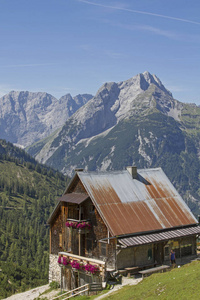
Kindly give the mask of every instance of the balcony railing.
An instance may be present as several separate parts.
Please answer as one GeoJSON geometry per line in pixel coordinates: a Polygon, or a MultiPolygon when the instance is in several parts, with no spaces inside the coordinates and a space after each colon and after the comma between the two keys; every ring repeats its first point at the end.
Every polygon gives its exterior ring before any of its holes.
{"type": "Polygon", "coordinates": [[[105,274],[106,267],[106,263],[104,261],[96,259],[86,257],[77,255],[71,253],[65,252],[59,252],[59,257],[61,257],[63,261],[63,259],[64,257],[67,262],[67,266],[72,267],[73,269],[73,265],[77,264],[75,263],[85,267],[81,269],[87,270],[86,266],[92,266],[97,268],[95,269],[99,271],[99,275],[104,276],[105,274]]]}

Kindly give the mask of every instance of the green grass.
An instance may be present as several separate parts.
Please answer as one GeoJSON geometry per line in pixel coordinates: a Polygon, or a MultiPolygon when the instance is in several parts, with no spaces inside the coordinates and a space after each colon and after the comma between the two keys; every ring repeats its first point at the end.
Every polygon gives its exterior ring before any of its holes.
{"type": "MultiPolygon", "coordinates": [[[[146,299],[151,300],[157,299],[166,300],[193,300],[200,299],[200,261],[196,261],[189,264],[171,270],[164,273],[157,273],[145,278],[145,279],[138,284],[134,286],[127,285],[122,288],[121,289],[106,296],[102,299],[109,300],[142,300],[146,299]]],[[[106,294],[109,290],[104,290],[96,295],[90,296],[78,296],[73,299],[80,300],[91,300],[95,299],[101,295],[106,294]]]]}
{"type": "Polygon", "coordinates": [[[104,299],[117,300],[126,300],[133,299],[138,300],[149,299],[168,299],[187,300],[191,299],[194,300],[200,298],[200,261],[196,261],[191,263],[180,268],[176,268],[172,270],[165,273],[159,274],[154,274],[146,278],[136,286],[126,286],[117,292],[109,296],[104,299]]]}

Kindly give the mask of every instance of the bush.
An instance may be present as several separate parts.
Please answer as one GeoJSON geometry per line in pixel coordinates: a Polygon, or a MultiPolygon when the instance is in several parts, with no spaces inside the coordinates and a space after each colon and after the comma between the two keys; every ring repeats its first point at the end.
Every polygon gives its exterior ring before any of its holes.
{"type": "Polygon", "coordinates": [[[58,282],[54,281],[53,281],[48,285],[53,289],[57,289],[61,286],[60,285],[58,282]]]}

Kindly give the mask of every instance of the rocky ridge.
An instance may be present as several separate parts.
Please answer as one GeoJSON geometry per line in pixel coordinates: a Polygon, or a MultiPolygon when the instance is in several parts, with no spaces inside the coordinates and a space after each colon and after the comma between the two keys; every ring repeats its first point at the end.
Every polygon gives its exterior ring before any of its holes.
{"type": "Polygon", "coordinates": [[[62,97],[58,100],[49,93],[21,91],[19,92],[13,91],[8,94],[0,98],[0,138],[22,146],[23,147],[27,147],[35,142],[48,136],[53,132],[62,126],[71,115],[89,100],[92,98],[92,95],[86,94],[73,97],[69,94],[62,97]]]}

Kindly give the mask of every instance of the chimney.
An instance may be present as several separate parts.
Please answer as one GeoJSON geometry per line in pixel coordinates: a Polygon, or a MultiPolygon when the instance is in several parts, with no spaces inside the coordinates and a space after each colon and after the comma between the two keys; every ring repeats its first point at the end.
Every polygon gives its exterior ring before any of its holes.
{"type": "Polygon", "coordinates": [[[75,172],[83,172],[84,169],[82,168],[77,168],[76,167],[75,172]]]}
{"type": "Polygon", "coordinates": [[[132,178],[135,179],[137,178],[137,167],[135,166],[128,166],[127,168],[126,166],[127,171],[131,174],[132,178]]]}

